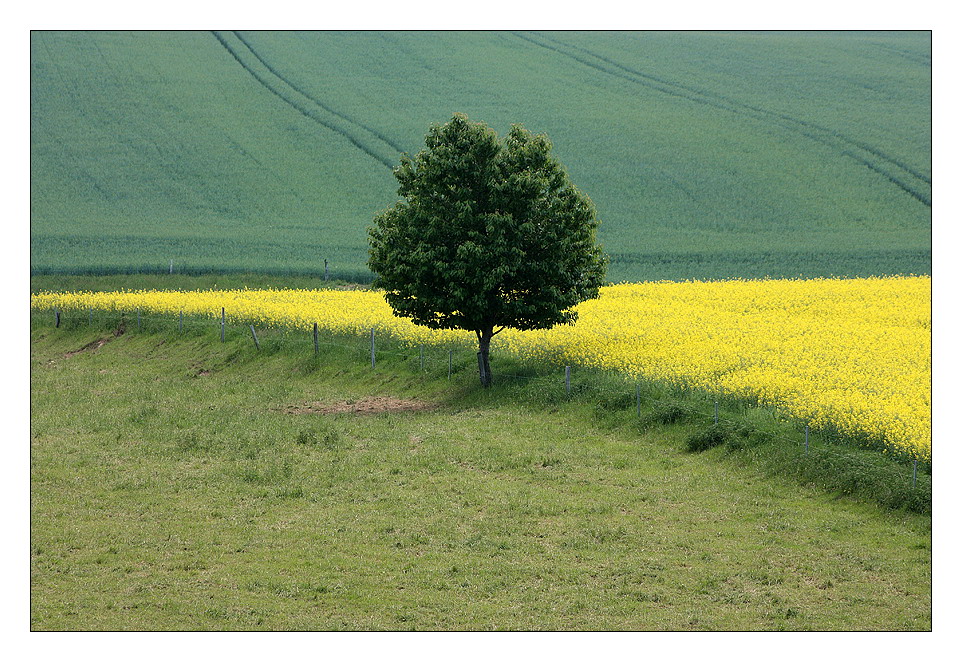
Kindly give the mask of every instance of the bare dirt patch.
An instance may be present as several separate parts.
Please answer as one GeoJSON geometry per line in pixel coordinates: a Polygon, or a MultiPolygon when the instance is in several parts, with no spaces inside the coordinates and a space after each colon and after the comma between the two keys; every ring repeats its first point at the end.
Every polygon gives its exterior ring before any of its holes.
{"type": "Polygon", "coordinates": [[[323,403],[319,402],[296,405],[289,405],[284,408],[285,413],[292,414],[330,414],[349,413],[357,415],[370,415],[384,413],[400,413],[428,411],[438,408],[436,403],[410,399],[402,399],[385,396],[372,397],[331,403],[323,403]]]}
{"type": "Polygon", "coordinates": [[[108,342],[118,337],[124,333],[123,328],[118,328],[113,334],[94,340],[80,348],[76,350],[65,353],[63,358],[69,358],[86,351],[95,351],[99,349],[108,342]]]}

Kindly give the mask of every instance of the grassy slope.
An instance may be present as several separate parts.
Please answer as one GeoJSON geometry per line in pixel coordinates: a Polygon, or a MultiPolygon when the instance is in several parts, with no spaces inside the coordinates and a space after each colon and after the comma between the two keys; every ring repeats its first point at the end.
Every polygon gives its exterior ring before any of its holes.
{"type": "Polygon", "coordinates": [[[363,354],[329,347],[316,363],[303,353],[276,350],[265,333],[260,354],[240,332],[221,345],[214,334],[177,338],[170,333],[124,334],[101,347],[66,355],[108,334],[106,329],[51,328],[45,324],[32,329],[32,626],[36,629],[677,629],[930,629],[930,519],[886,510],[758,474],[718,450],[698,455],[680,452],[686,428],[670,426],[640,433],[636,426],[604,422],[579,403],[526,406],[523,398],[478,392],[470,364],[461,364],[454,380],[416,376],[409,361],[384,356],[373,374],[363,354]],[[440,402],[437,412],[372,417],[287,415],[285,405],[359,398],[375,393],[440,402]]]}
{"type": "Polygon", "coordinates": [[[549,134],[575,182],[595,200],[603,222],[601,238],[613,255],[612,279],[875,274],[930,271],[930,207],[919,200],[930,198],[930,41],[927,33],[684,34],[662,33],[224,33],[219,40],[209,33],[34,33],[32,37],[32,261],[34,269],[165,268],[171,258],[179,269],[317,270],[326,256],[339,276],[362,275],[366,244],[364,230],[374,213],[393,202],[395,187],[388,165],[420,148],[427,126],[461,110],[503,132],[512,121],[549,134]]]}

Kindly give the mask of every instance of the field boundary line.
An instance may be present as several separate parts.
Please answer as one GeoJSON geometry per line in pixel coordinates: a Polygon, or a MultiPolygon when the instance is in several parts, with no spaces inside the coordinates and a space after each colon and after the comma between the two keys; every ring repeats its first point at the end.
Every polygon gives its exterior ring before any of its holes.
{"type": "MultiPolygon", "coordinates": [[[[227,322],[244,327],[251,325],[252,335],[254,323],[262,329],[277,332],[280,336],[262,338],[278,345],[314,347],[310,339],[311,329],[265,323],[256,324],[256,320],[244,317],[226,316],[227,322]],[[308,339],[303,341],[288,337],[292,334],[304,333],[308,339]]],[[[432,347],[473,354],[473,349],[463,344],[453,343],[445,345],[426,342],[413,344],[396,337],[389,330],[379,329],[382,335],[405,348],[377,348],[376,353],[381,356],[394,356],[406,359],[417,356],[417,347],[432,347]]],[[[757,411],[772,409],[772,413],[781,411],[790,420],[807,427],[824,439],[831,439],[832,431],[811,426],[811,423],[787,410],[791,403],[759,403],[746,405],[757,411]]],[[[637,394],[637,398],[653,405],[675,403],[689,415],[708,421],[715,421],[715,416],[674,400],[658,399],[637,394]]],[[[366,338],[357,335],[358,345],[318,340],[317,345],[336,347],[367,356],[371,349],[366,338]]],[[[613,370],[575,364],[573,366],[581,369],[599,371],[603,374],[623,378],[626,387],[647,380],[643,377],[630,375],[613,370]]],[[[209,326],[212,330],[220,325],[220,313],[188,313],[194,323],[200,323],[201,329],[209,326]]],[[[536,380],[552,379],[552,374],[519,375],[507,373],[495,373],[495,380],[518,380],[528,382],[536,380]]],[[[177,328],[177,314],[157,312],[139,315],[142,320],[170,322],[177,328]]],[[[716,402],[733,396],[722,391],[712,391],[697,389],[706,396],[706,403],[712,400],[716,402]]],[[[920,463],[924,466],[931,466],[931,460],[926,461],[903,453],[898,453],[899,461],[920,463]]],[[[771,439],[802,447],[805,442],[780,435],[771,435],[771,439]]],[[[135,311],[122,309],[113,310],[97,309],[102,312],[117,315],[123,320],[126,314],[135,311]]],[[[719,417],[716,423],[725,423],[736,428],[740,425],[737,421],[719,417]]],[[[345,335],[356,335],[349,332],[338,332],[324,328],[324,332],[345,335]]],[[[838,456],[842,454],[834,450],[821,445],[822,452],[828,451],[838,456]]],[[[865,449],[870,447],[855,442],[853,447],[865,449]]],[[[666,383],[668,387],[685,388],[681,385],[666,383]]],[[[898,475],[895,469],[886,468],[893,476],[898,475]]],[[[564,387],[565,381],[562,376],[559,380],[559,386],[564,387]]],[[[447,366],[448,356],[441,361],[447,366]]],[[[842,443],[851,443],[840,437],[842,443]]],[[[554,367],[564,367],[561,362],[554,367]]],[[[30,308],[37,313],[41,309],[30,308]]]]}

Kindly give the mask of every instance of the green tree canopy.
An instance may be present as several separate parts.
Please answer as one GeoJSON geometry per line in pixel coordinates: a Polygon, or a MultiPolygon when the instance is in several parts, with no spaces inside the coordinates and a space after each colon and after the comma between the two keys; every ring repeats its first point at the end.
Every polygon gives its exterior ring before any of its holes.
{"type": "Polygon", "coordinates": [[[593,202],[573,185],[561,164],[551,156],[551,144],[546,135],[534,135],[516,123],[503,139],[483,123],[470,121],[464,114],[455,114],[448,123],[431,125],[424,148],[413,159],[404,154],[394,173],[399,183],[399,201],[375,218],[369,231],[370,253],[369,265],[395,314],[431,328],[474,330],[479,341],[479,373],[484,387],[492,383],[488,356],[492,337],[505,328],[542,329],[576,320],[576,313],[570,309],[581,301],[596,297],[605,277],[607,261],[596,241],[597,219],[593,202]]]}

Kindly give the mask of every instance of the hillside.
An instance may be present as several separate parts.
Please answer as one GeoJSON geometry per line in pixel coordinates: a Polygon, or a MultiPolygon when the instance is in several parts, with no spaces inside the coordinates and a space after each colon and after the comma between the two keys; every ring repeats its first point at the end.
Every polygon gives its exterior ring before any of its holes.
{"type": "Polygon", "coordinates": [[[929,33],[782,33],[238,32],[35,32],[31,39],[31,262],[33,273],[166,270],[171,259],[180,271],[229,270],[317,273],[328,259],[334,275],[365,280],[366,228],[375,213],[393,203],[397,190],[390,170],[402,152],[417,152],[429,125],[461,111],[503,133],[514,121],[548,135],[575,182],[595,201],[602,221],[600,239],[612,257],[611,280],[928,273],[931,267],[931,41],[929,33]]]}
{"type": "MultiPolygon", "coordinates": [[[[324,335],[316,358],[308,339],[260,330],[260,351],[242,326],[229,328],[223,343],[211,324],[188,318],[183,334],[169,315],[118,326],[116,317],[98,314],[94,319],[67,317],[58,329],[46,315],[31,326],[31,629],[36,630],[823,630],[928,630],[932,629],[931,517],[882,507],[825,483],[826,474],[843,475],[841,449],[814,442],[811,452],[771,444],[687,453],[684,440],[704,424],[685,419],[667,423],[646,403],[640,420],[631,401],[597,400],[602,382],[576,371],[571,398],[556,373],[540,375],[529,366],[526,380],[491,390],[480,389],[472,355],[456,358],[450,379],[446,357],[429,351],[422,369],[417,351],[379,345],[376,370],[370,366],[364,339],[324,335]],[[805,477],[800,482],[766,469],[779,456],[805,477]]],[[[866,462],[847,482],[861,491],[873,481],[866,462]]],[[[775,425],[766,412],[755,422],[775,425]]]]}

